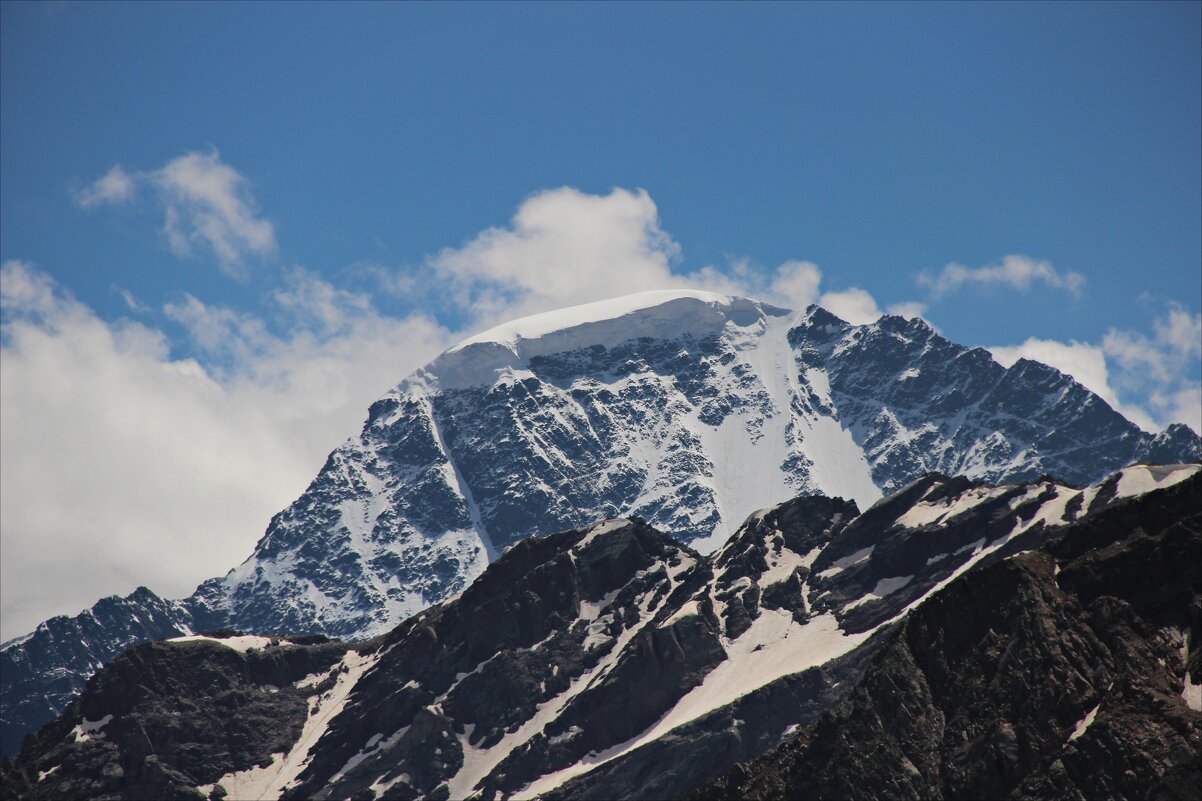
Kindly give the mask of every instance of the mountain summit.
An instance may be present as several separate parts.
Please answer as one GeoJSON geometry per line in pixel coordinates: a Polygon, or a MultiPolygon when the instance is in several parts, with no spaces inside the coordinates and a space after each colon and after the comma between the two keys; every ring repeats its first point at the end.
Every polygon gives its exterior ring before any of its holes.
{"type": "Polygon", "coordinates": [[[697,291],[644,293],[525,318],[472,337],[447,351],[373,404],[362,432],[335,451],[306,493],[274,519],[252,557],[229,575],[202,588],[202,595],[237,627],[260,631],[317,631],[339,637],[369,636],[462,589],[492,559],[519,540],[621,516],[637,515],[706,554],[721,545],[751,512],[801,493],[853,499],[862,508],[929,471],[993,482],[1026,481],[1047,474],[1085,485],[1155,452],[1159,462],[1184,462],[1202,456],[1199,438],[1190,431],[1147,435],[1070,377],[1027,359],[1003,369],[986,351],[954,345],[922,321],[885,316],[871,325],[853,326],[817,306],[795,313],[747,299],[697,291]]]}
{"type": "Polygon", "coordinates": [[[228,626],[255,633],[320,633],[354,640],[380,634],[422,609],[462,592],[500,553],[527,538],[578,528],[602,519],[637,516],[705,555],[720,547],[752,512],[801,494],[852,499],[861,509],[931,471],[994,483],[1028,482],[1048,473],[1077,486],[1092,483],[1136,461],[1188,462],[1202,458],[1202,439],[1183,425],[1148,435],[1066,374],[1027,359],[1003,369],[986,351],[952,344],[923,321],[887,316],[869,325],[851,325],[816,305],[797,313],[746,299],[691,290],[643,293],[524,318],[465,340],[413,374],[371,406],[361,432],[334,451],[302,497],[274,517],[249,560],[181,602],[165,601],[144,590],[72,619],[58,617],[2,649],[5,753],[15,748],[19,734],[57,714],[97,667],[138,641],[228,626]]]}

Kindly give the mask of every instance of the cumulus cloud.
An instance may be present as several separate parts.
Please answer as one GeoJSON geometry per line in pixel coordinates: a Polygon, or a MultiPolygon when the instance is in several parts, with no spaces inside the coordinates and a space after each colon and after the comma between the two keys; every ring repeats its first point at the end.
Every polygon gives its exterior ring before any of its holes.
{"type": "Polygon", "coordinates": [[[916,275],[917,284],[928,289],[936,299],[969,285],[982,286],[1003,286],[1025,292],[1038,282],[1050,288],[1060,289],[1079,297],[1086,280],[1082,274],[1073,271],[1059,272],[1048,261],[1038,261],[1022,255],[1006,255],[999,264],[973,268],[954,263],[946,265],[936,276],[926,272],[916,275]]]}
{"type": "Polygon", "coordinates": [[[472,310],[479,321],[494,322],[515,314],[525,314],[637,291],[682,285],[683,281],[672,275],[671,264],[679,255],[679,247],[660,226],[656,205],[645,191],[612,190],[607,196],[592,195],[567,187],[537,193],[522,203],[508,227],[487,229],[460,248],[447,248],[426,262],[434,280],[451,286],[459,307],[472,310]]]}
{"type": "Polygon", "coordinates": [[[888,307],[888,313],[908,319],[918,319],[923,318],[927,311],[927,306],[920,302],[910,301],[894,304],[888,307]]]}
{"type": "Polygon", "coordinates": [[[1110,329],[1098,345],[1074,341],[1064,342],[1031,338],[1016,346],[997,346],[988,348],[999,362],[1007,367],[1019,358],[1027,358],[1042,362],[1065,372],[1096,393],[1118,411],[1146,430],[1155,431],[1172,422],[1184,423],[1197,431],[1202,431],[1202,384],[1187,377],[1196,369],[1202,353],[1202,314],[1192,313],[1178,305],[1171,305],[1163,315],[1153,321],[1153,335],[1128,330],[1110,329]]]}
{"type": "Polygon", "coordinates": [[[246,557],[271,516],[299,494],[316,473],[327,453],[360,425],[367,405],[400,377],[431,358],[451,341],[445,328],[421,316],[393,319],[378,313],[367,298],[335,289],[309,273],[294,271],[271,305],[287,324],[276,334],[259,318],[189,298],[168,306],[167,317],[181,324],[201,358],[172,358],[169,328],[128,320],[104,321],[33,265],[9,260],[0,269],[4,323],[0,339],[0,496],[2,614],[0,640],[19,634],[53,613],[74,613],[104,595],[146,584],[170,597],[188,594],[200,579],[220,574],[246,557]]]}
{"type": "Polygon", "coordinates": [[[172,252],[181,257],[193,255],[198,247],[212,251],[224,268],[232,271],[248,256],[267,257],[277,251],[274,224],[260,216],[246,177],[224,162],[216,150],[206,152],[190,152],[173,159],[159,169],[129,173],[117,164],[98,180],[75,194],[76,203],[85,208],[129,202],[140,184],[151,187],[164,216],[163,233],[172,252]]]}
{"type": "Polygon", "coordinates": [[[880,318],[883,314],[870,293],[860,288],[851,288],[843,291],[823,293],[820,301],[821,305],[839,317],[854,324],[859,325],[870,323],[880,318]]]}
{"type": "MultiPolygon", "coordinates": [[[[448,287],[459,309],[470,309],[475,322],[484,326],[513,317],[649,289],[692,288],[749,296],[796,310],[817,302],[852,323],[870,322],[883,315],[873,297],[861,287],[822,293],[822,270],[810,261],[788,260],[772,271],[740,258],[722,265],[706,265],[690,272],[676,272],[681,248],[660,225],[658,209],[646,191],[616,188],[606,195],[591,195],[568,187],[539,192],[524,200],[508,226],[488,229],[459,248],[447,248],[426,261],[418,271],[444,296],[448,287]]],[[[414,292],[418,283],[413,274],[398,274],[373,266],[368,269],[382,285],[403,293],[414,292]]],[[[919,317],[926,307],[912,302],[899,305],[900,312],[919,317]]]]}

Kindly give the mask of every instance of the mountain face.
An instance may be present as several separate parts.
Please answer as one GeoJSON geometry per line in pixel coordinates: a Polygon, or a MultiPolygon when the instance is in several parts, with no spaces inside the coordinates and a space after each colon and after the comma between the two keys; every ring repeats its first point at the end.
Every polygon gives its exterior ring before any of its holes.
{"type": "MultiPolygon", "coordinates": [[[[1028,683],[1005,689],[1033,710],[1058,691],[1054,714],[1076,722],[1101,695],[1088,688],[1155,664],[1161,703],[1143,712],[1159,726],[1192,720],[1179,630],[1202,600],[1195,582],[1200,468],[1132,467],[1083,490],[1049,480],[998,486],[933,474],[919,479],[860,514],[854,502],[808,495],[753,514],[719,550],[705,556],[637,519],[614,520],[514,544],[458,597],[434,606],[378,637],[354,646],[317,639],[196,634],[136,647],[99,672],[61,718],[27,739],[18,760],[3,767],[3,785],[14,798],[429,798],[675,798],[724,773],[737,760],[752,760],[837,705],[854,703],[870,686],[893,686],[873,673],[901,642],[920,644],[931,657],[946,651],[943,676],[959,670],[981,682],[980,665],[1009,652],[996,632],[975,663],[972,638],[950,640],[930,626],[911,632],[930,606],[966,625],[988,628],[999,607],[1029,616],[1031,632],[1050,632],[1041,614],[1064,601],[981,576],[1024,572],[1028,562],[1060,558],[1060,577],[1045,563],[1041,570],[1094,605],[1077,617],[1101,616],[1124,640],[1066,632],[1066,642],[1045,643],[1061,660],[1047,677],[1038,669],[1040,654],[1017,653],[1012,671],[1028,683]],[[1141,577],[1113,546],[1137,543],[1156,578],[1141,577]],[[1184,548],[1157,551],[1154,543],[1178,530],[1184,548]],[[1142,623],[1119,607],[1139,595],[1142,623]]],[[[1125,742],[1135,759],[1161,747],[1125,742]]],[[[990,721],[978,705],[964,711],[966,720],[990,721]]],[[[909,683],[936,680],[912,671],[909,683]]]]}
{"type": "Polygon", "coordinates": [[[693,799],[1011,798],[1198,798],[1202,785],[1202,487],[1195,481],[1073,526],[1058,541],[974,572],[916,610],[872,661],[858,688],[833,711],[780,747],[694,792],[693,799]]]}
{"type": "MultiPolygon", "coordinates": [[[[814,306],[797,314],[749,300],[697,292],[652,292],[520,320],[465,341],[409,377],[372,406],[361,433],[333,452],[305,494],[274,518],[249,560],[178,603],[153,598],[151,605],[174,608],[176,632],[228,627],[261,633],[304,632],[358,640],[378,635],[414,613],[463,591],[497,556],[524,539],[616,517],[637,516],[706,555],[721,546],[750,512],[799,494],[849,498],[863,508],[931,470],[993,483],[1027,481],[1051,473],[1072,484],[1088,484],[1136,461],[1172,463],[1202,459],[1202,438],[1182,425],[1147,435],[1069,377],[1025,359],[1003,369],[982,349],[968,349],[947,341],[921,320],[886,317],[871,325],[853,326],[814,306]]],[[[103,661],[136,641],[142,610],[130,602],[126,620],[96,631],[82,618],[60,618],[1,648],[4,754],[24,732],[48,719],[103,661]],[[58,633],[81,626],[82,648],[67,647],[58,633]]],[[[146,628],[146,640],[166,630],[146,628]]]]}
{"type": "Polygon", "coordinates": [[[650,293],[517,321],[462,343],[414,374],[372,406],[361,434],[335,451],[306,493],[273,520],[250,560],[201,589],[206,604],[228,615],[229,626],[252,631],[316,631],[346,639],[375,635],[433,603],[459,592],[497,555],[518,541],[614,517],[637,516],[706,554],[720,546],[750,512],[801,493],[854,499],[862,508],[931,470],[991,482],[1029,481],[1047,473],[1075,485],[1089,484],[1153,453],[1169,464],[1202,458],[1202,439],[1182,426],[1155,437],[1144,433],[1075,381],[1052,368],[1023,359],[1004,370],[986,351],[955,346],[921,321],[888,316],[871,325],[852,326],[816,306],[796,314],[748,300],[701,293],[650,293]]]}

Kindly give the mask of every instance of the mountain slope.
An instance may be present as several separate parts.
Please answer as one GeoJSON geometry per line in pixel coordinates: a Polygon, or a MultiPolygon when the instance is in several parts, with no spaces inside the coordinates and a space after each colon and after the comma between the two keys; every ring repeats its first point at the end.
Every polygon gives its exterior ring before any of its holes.
{"type": "MultiPolygon", "coordinates": [[[[226,626],[259,633],[311,632],[358,640],[382,633],[414,613],[463,591],[491,560],[518,541],[612,517],[639,516],[705,554],[718,548],[751,511],[801,493],[853,498],[862,508],[931,470],[992,482],[1028,481],[1050,472],[1073,484],[1087,484],[1135,461],[1183,462],[1202,458],[1202,439],[1181,425],[1154,436],[1141,431],[1067,376],[1030,361],[1003,368],[984,351],[952,344],[924,323],[889,316],[866,326],[852,326],[816,306],[797,314],[749,300],[699,292],[651,292],[519,320],[465,341],[409,377],[373,405],[361,432],[333,452],[304,495],[274,517],[251,557],[224,577],[210,580],[176,606],[211,628],[226,626]]],[[[2,648],[5,754],[28,729],[49,719],[107,656],[134,642],[124,632],[141,630],[133,607],[111,633],[87,632],[88,654],[52,645],[64,618],[2,648]]]]}
{"type": "Polygon", "coordinates": [[[1170,463],[1202,458],[1202,440],[1182,426],[1157,437],[1144,433],[1071,378],[1026,359],[1005,370],[984,351],[954,345],[919,320],[886,317],[871,325],[853,327],[816,306],[799,315],[749,300],[705,293],[653,292],[516,321],[453,347],[373,405],[361,434],[334,452],[307,492],[273,520],[251,559],[205,589],[233,626],[254,631],[320,631],[332,636],[362,637],[383,631],[406,616],[462,590],[496,555],[517,541],[613,517],[636,515],[707,554],[722,544],[749,512],[800,493],[852,498],[863,507],[931,470],[991,482],[1027,481],[1049,473],[1073,484],[1088,484],[1154,452],[1170,463]]]}
{"type": "Polygon", "coordinates": [[[1071,528],[1062,539],[975,572],[919,608],[875,658],[852,696],[798,737],[693,794],[697,799],[864,798],[1197,798],[1202,782],[1202,602],[1202,487],[1197,479],[1139,502],[1123,505],[1071,528]]]}
{"type": "MultiPolygon", "coordinates": [[[[705,557],[635,519],[610,521],[515,544],[459,597],[427,610],[354,650],[327,644],[327,669],[263,675],[237,662],[294,653],[288,641],[269,648],[267,638],[223,639],[225,650],[263,649],[227,659],[249,704],[290,686],[287,701],[311,709],[306,722],[285,734],[247,733],[238,753],[259,755],[248,764],[215,753],[213,725],[169,735],[169,722],[185,709],[189,720],[211,721],[220,699],[201,681],[194,688],[151,684],[135,676],[189,671],[188,654],[212,662],[212,644],[200,649],[195,637],[136,648],[94,678],[63,719],[31,739],[6,778],[27,797],[55,797],[98,773],[130,777],[107,786],[118,797],[138,798],[152,775],[157,792],[195,798],[219,785],[235,796],[327,798],[495,797],[674,797],[717,775],[737,758],[753,758],[843,699],[907,613],[944,588],[972,579],[982,568],[1135,503],[1199,488],[1199,467],[1130,468],[1100,484],[1079,490],[1046,479],[1032,484],[995,486],[930,474],[859,514],[853,502],[808,496],[756,513],[719,551],[705,557]],[[149,740],[156,761],[149,764],[143,729],[176,738],[167,749],[149,740]],[[103,746],[70,733],[104,732],[103,746]],[[193,735],[208,746],[187,748],[193,735]]],[[[245,721],[235,705],[228,726],[252,733],[260,711],[245,721]]]]}

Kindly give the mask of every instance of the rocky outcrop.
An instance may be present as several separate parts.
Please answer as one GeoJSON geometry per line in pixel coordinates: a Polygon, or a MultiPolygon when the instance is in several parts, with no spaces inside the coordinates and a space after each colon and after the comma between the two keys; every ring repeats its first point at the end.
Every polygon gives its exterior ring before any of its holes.
{"type": "Polygon", "coordinates": [[[1069,527],[1044,547],[995,562],[955,581],[918,608],[877,655],[852,696],[795,738],[693,793],[695,799],[867,798],[1199,798],[1202,785],[1202,705],[1192,689],[1200,683],[1199,648],[1202,636],[1202,479],[1197,477],[1159,493],[1121,503],[1069,527]]]}
{"type": "Polygon", "coordinates": [[[79,693],[87,679],[97,669],[135,644],[218,627],[224,623],[221,619],[209,619],[188,604],[163,600],[144,586],[127,596],[105,598],[75,617],[58,616],[45,622],[21,641],[6,644],[0,652],[0,754],[16,754],[22,736],[54,718],[79,693]]]}
{"type": "MultiPolygon", "coordinates": [[[[213,793],[266,798],[561,798],[673,798],[719,776],[737,760],[751,760],[812,725],[833,706],[865,697],[884,704],[833,728],[860,737],[893,733],[923,746],[907,758],[918,770],[930,770],[948,736],[973,793],[1001,787],[984,766],[1002,764],[1011,732],[1033,725],[1045,741],[1053,727],[1103,696],[1100,682],[1118,682],[1133,664],[1176,676],[1166,643],[1177,643],[1184,608],[1177,576],[1194,553],[1182,503],[1199,489],[1199,466],[1133,467],[1098,485],[1078,489],[1047,480],[1025,485],[994,486],[936,475],[922,478],[863,513],[850,501],[808,496],[755,513],[719,552],[704,557],[634,517],[517,542],[459,597],[422,612],[362,646],[242,635],[184,637],[135,649],[98,674],[66,715],[28,741],[4,774],[16,797],[192,798],[213,793]],[[920,707],[946,695],[954,709],[920,707]],[[1161,578],[1131,570],[1132,559],[1161,578]]],[[[837,780],[890,760],[889,744],[841,768],[836,748],[822,752],[837,780]]],[[[1045,745],[1019,739],[1023,759],[1043,758],[1045,745]]],[[[1034,776],[1025,762],[1003,775],[1034,776]]],[[[871,787],[878,796],[896,790],[891,784],[871,787]]]]}
{"type": "Polygon", "coordinates": [[[257,638],[260,647],[245,649],[243,638],[230,631],[206,637],[145,644],[130,650],[94,676],[64,715],[26,740],[23,752],[33,757],[19,767],[7,761],[0,769],[5,798],[74,799],[98,798],[205,799],[198,786],[214,784],[225,774],[271,764],[274,753],[288,750],[298,739],[309,715],[308,697],[333,683],[325,674],[344,657],[348,646],[319,637],[288,640],[257,638]]]}

